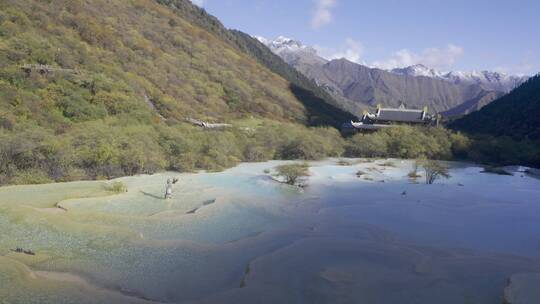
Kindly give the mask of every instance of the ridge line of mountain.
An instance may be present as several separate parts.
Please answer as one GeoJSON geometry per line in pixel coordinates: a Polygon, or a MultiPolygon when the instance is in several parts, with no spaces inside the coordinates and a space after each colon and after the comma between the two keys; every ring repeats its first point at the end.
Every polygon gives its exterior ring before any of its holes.
{"type": "MultiPolygon", "coordinates": [[[[416,76],[421,76],[441,79],[455,83],[475,83],[483,85],[483,88],[489,91],[499,91],[507,93],[528,79],[529,76],[510,75],[505,73],[486,70],[474,71],[441,71],[428,67],[421,63],[417,63],[409,66],[398,67],[386,69],[376,66],[361,64],[369,68],[373,68],[401,75],[416,76]]],[[[292,52],[299,52],[310,53],[321,58],[327,62],[334,60],[339,60],[343,58],[326,59],[319,55],[315,48],[305,45],[300,41],[282,36],[280,36],[274,40],[270,40],[260,36],[254,37],[277,53],[292,52]]]]}

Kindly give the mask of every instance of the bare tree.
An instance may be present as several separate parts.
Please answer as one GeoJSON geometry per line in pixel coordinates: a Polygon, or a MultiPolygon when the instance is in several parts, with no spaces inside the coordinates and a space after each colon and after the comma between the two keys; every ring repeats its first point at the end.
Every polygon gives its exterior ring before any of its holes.
{"type": "Polygon", "coordinates": [[[448,167],[444,165],[438,161],[432,160],[427,160],[423,162],[423,167],[425,171],[426,183],[427,184],[432,184],[439,178],[449,178],[450,176],[449,172],[448,171],[448,167]]]}
{"type": "Polygon", "coordinates": [[[421,177],[418,172],[419,168],[420,167],[422,162],[426,160],[420,159],[418,159],[414,161],[412,170],[408,173],[408,177],[415,182],[416,182],[417,178],[421,177]]]}

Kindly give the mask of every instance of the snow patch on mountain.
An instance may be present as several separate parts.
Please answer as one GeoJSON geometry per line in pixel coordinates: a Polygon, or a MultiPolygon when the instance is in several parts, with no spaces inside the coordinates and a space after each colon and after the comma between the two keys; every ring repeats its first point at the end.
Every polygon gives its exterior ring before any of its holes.
{"type": "Polygon", "coordinates": [[[310,65],[323,65],[329,61],[320,56],[315,48],[307,46],[296,40],[282,36],[281,36],[274,40],[269,40],[263,37],[255,36],[255,38],[265,45],[274,53],[281,57],[284,61],[293,66],[310,65]]]}
{"type": "MultiPolygon", "coordinates": [[[[395,74],[417,77],[427,77],[439,79],[458,84],[474,84],[479,85],[487,91],[509,92],[526,81],[530,77],[524,76],[515,76],[497,72],[489,71],[469,71],[471,72],[456,71],[442,72],[426,66],[422,64],[418,64],[407,67],[386,70],[395,74]]],[[[294,39],[281,36],[274,40],[270,40],[259,36],[254,37],[268,47],[276,54],[283,58],[288,63],[294,65],[300,62],[315,64],[323,64],[329,61],[319,55],[316,49],[312,47],[304,45],[299,41],[294,39]]],[[[367,65],[371,68],[375,68],[374,67],[367,65]]]]}
{"type": "Polygon", "coordinates": [[[422,76],[427,77],[438,78],[443,76],[443,73],[431,68],[429,68],[421,64],[417,64],[415,65],[414,65],[402,68],[397,68],[390,70],[392,73],[400,75],[415,76],[413,77],[422,76]]]}
{"type": "Polygon", "coordinates": [[[508,92],[520,85],[529,78],[525,76],[513,76],[502,73],[489,71],[473,71],[467,72],[459,71],[441,72],[427,67],[421,64],[417,64],[409,67],[392,69],[390,72],[400,75],[405,75],[417,77],[420,76],[435,78],[458,84],[476,84],[488,91],[493,91],[508,92]]]}
{"type": "Polygon", "coordinates": [[[270,40],[260,36],[255,36],[255,38],[268,47],[275,53],[279,55],[286,52],[290,52],[299,53],[297,52],[307,53],[315,55],[317,54],[317,51],[312,47],[307,46],[296,40],[282,36],[280,36],[274,40],[270,40]]]}

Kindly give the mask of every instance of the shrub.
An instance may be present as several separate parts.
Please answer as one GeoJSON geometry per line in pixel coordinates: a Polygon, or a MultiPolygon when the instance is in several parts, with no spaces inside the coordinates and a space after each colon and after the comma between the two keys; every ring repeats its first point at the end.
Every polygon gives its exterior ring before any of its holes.
{"type": "Polygon", "coordinates": [[[300,182],[301,179],[309,175],[309,165],[306,163],[299,164],[293,164],[281,165],[276,168],[276,176],[284,178],[285,182],[290,185],[295,185],[300,182]]]}
{"type": "Polygon", "coordinates": [[[49,178],[45,172],[39,170],[33,169],[22,171],[16,172],[14,176],[11,178],[10,182],[14,184],[23,184],[21,185],[30,184],[42,184],[51,183],[54,181],[49,178]]]}
{"type": "Polygon", "coordinates": [[[366,172],[362,171],[363,170],[359,170],[356,172],[356,176],[360,178],[361,177],[364,175],[366,175],[366,172]]]}
{"type": "Polygon", "coordinates": [[[433,160],[425,160],[422,164],[425,170],[426,184],[432,184],[439,178],[449,178],[450,176],[449,172],[448,171],[448,167],[442,164],[441,162],[433,160]]]}
{"type": "MultiPolygon", "coordinates": [[[[410,159],[420,157],[425,157],[437,159],[449,159],[453,157],[452,142],[452,133],[440,127],[424,127],[396,126],[391,128],[387,128],[370,134],[357,134],[351,137],[346,145],[346,150],[345,155],[351,157],[390,157],[410,159]]],[[[463,138],[458,136],[454,138],[456,152],[463,152],[459,149],[466,149],[463,138]]]]}
{"type": "Polygon", "coordinates": [[[263,147],[254,145],[248,145],[245,150],[243,154],[244,156],[244,160],[248,162],[256,162],[265,161],[269,159],[269,155],[268,154],[263,147]]]}
{"type": "Polygon", "coordinates": [[[470,151],[471,145],[471,140],[467,137],[464,135],[460,133],[453,133],[450,137],[451,143],[451,147],[452,153],[455,158],[463,159],[467,158],[468,154],[469,149],[470,151]]]}
{"type": "Polygon", "coordinates": [[[337,165],[342,166],[351,166],[352,164],[352,163],[346,160],[342,159],[341,159],[337,161],[337,165]]]}
{"type": "Polygon", "coordinates": [[[331,155],[334,154],[333,148],[325,141],[323,137],[312,134],[306,132],[305,134],[301,134],[282,146],[279,152],[280,158],[285,159],[289,159],[318,160],[331,155]]]}
{"type": "Polygon", "coordinates": [[[387,161],[383,163],[382,162],[381,166],[386,167],[396,167],[396,164],[392,161],[387,161]]]}
{"type": "Polygon", "coordinates": [[[110,183],[105,186],[105,189],[110,192],[119,193],[123,193],[128,191],[127,184],[126,186],[123,182],[117,181],[113,181],[115,182],[110,183]]]}
{"type": "Polygon", "coordinates": [[[420,166],[421,160],[417,160],[413,163],[413,167],[412,170],[408,173],[408,177],[414,180],[422,176],[418,173],[418,170],[420,166]]]}
{"type": "Polygon", "coordinates": [[[351,157],[367,157],[371,158],[376,157],[385,157],[389,155],[388,148],[388,139],[386,134],[377,132],[378,133],[366,134],[357,134],[350,138],[346,146],[346,150],[345,155],[351,157]]]}

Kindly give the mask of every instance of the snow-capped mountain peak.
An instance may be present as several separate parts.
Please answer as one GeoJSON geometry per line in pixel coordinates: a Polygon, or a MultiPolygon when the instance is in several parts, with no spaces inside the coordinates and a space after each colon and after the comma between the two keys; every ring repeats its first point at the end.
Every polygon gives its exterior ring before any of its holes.
{"type": "Polygon", "coordinates": [[[270,40],[259,36],[255,36],[255,38],[265,45],[274,53],[283,58],[286,62],[290,64],[293,62],[303,62],[307,64],[323,64],[327,62],[326,60],[318,55],[316,49],[312,47],[304,45],[303,43],[294,39],[282,36],[280,36],[274,40],[270,40]]]}
{"type": "Polygon", "coordinates": [[[440,72],[436,70],[425,66],[425,65],[421,64],[418,64],[414,65],[402,68],[396,68],[391,70],[392,73],[401,75],[416,76],[414,77],[420,76],[436,78],[441,77],[443,73],[440,72]]]}
{"type": "MultiPolygon", "coordinates": [[[[411,66],[391,69],[386,71],[400,75],[418,77],[424,77],[435,78],[457,84],[474,84],[479,85],[487,91],[509,92],[527,80],[529,77],[521,76],[514,76],[492,71],[472,71],[468,72],[458,71],[442,72],[419,63],[411,66]]],[[[317,54],[315,48],[305,45],[299,41],[288,37],[280,36],[274,40],[270,40],[263,37],[254,37],[268,47],[276,54],[283,58],[288,64],[298,65],[299,63],[316,64],[323,64],[329,62],[317,54]]]]}
{"type": "Polygon", "coordinates": [[[443,75],[443,79],[456,83],[478,84],[487,90],[506,92],[508,92],[520,85],[529,78],[525,76],[518,76],[508,75],[504,73],[489,71],[473,71],[469,72],[453,71],[443,75]]]}
{"type": "Polygon", "coordinates": [[[316,50],[314,48],[306,46],[299,41],[284,36],[280,36],[274,40],[270,40],[263,37],[258,36],[254,37],[271,49],[274,53],[279,54],[283,52],[306,52],[316,54],[316,50]]]}
{"type": "Polygon", "coordinates": [[[291,45],[299,47],[302,47],[303,45],[302,43],[294,39],[283,36],[280,36],[273,42],[277,44],[287,45],[291,45]]]}
{"type": "Polygon", "coordinates": [[[393,69],[389,71],[395,74],[412,76],[416,77],[421,76],[440,79],[443,80],[458,84],[475,84],[479,85],[488,91],[493,91],[508,92],[515,88],[528,79],[528,77],[507,75],[508,74],[490,71],[469,71],[471,72],[458,71],[442,72],[425,66],[421,64],[417,64],[407,67],[393,69]]]}

